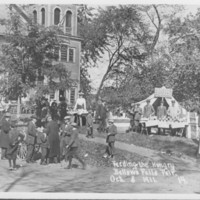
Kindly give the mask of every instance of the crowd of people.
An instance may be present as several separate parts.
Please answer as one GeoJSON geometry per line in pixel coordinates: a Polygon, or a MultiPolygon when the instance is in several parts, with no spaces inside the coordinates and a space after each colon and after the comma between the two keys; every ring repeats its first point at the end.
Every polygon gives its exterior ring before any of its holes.
{"type": "Polygon", "coordinates": [[[72,166],[72,159],[75,158],[79,160],[82,165],[83,169],[85,169],[85,164],[78,154],[78,145],[79,147],[78,138],[79,128],[77,124],[71,120],[73,116],[65,116],[64,121],[60,127],[57,121],[50,116],[48,116],[46,126],[37,127],[36,123],[38,118],[34,115],[32,115],[27,127],[27,131],[26,136],[18,130],[16,124],[17,120],[11,117],[9,113],[6,113],[5,117],[2,120],[0,140],[1,152],[1,159],[9,159],[9,164],[10,170],[17,170],[16,160],[20,144],[24,141],[26,142],[27,150],[26,159],[25,157],[27,163],[34,163],[36,160],[36,147],[38,144],[41,149],[41,155],[40,164],[45,165],[51,163],[60,163],[62,160],[70,162],[67,167],[69,170],[72,166]]]}
{"type": "Polygon", "coordinates": [[[50,104],[47,98],[43,97],[40,99],[36,100],[36,105],[35,112],[36,110],[35,115],[36,115],[38,120],[37,121],[37,125],[39,126],[43,126],[47,121],[47,117],[50,115],[52,119],[59,120],[59,121],[63,121],[64,118],[67,114],[68,107],[65,98],[61,98],[59,105],[55,100],[50,104]]]}
{"type": "MultiPolygon", "coordinates": [[[[158,120],[165,121],[165,120],[177,121],[179,118],[181,113],[179,108],[176,106],[175,105],[175,100],[172,100],[171,102],[171,106],[168,107],[168,110],[167,108],[164,104],[164,101],[162,100],[161,99],[160,104],[155,111],[154,106],[150,104],[150,100],[148,98],[146,101],[146,106],[145,104],[143,111],[139,103],[134,104],[136,103],[131,104],[131,108],[128,111],[129,116],[131,120],[130,121],[130,129],[126,131],[128,132],[131,131],[141,132],[141,125],[140,121],[142,117],[148,119],[155,116],[158,120]]],[[[151,131],[151,129],[149,126],[147,129],[148,135],[151,131]]],[[[173,135],[175,134],[175,130],[171,130],[173,135]]],[[[159,128],[158,133],[160,133],[160,129],[159,128]]]]}
{"type": "Polygon", "coordinates": [[[27,150],[25,159],[27,163],[32,163],[36,162],[38,153],[40,153],[40,165],[46,165],[50,163],[59,163],[63,161],[68,162],[68,166],[65,168],[70,169],[72,166],[72,162],[73,158],[77,159],[81,164],[83,169],[85,169],[86,165],[84,161],[79,154],[79,134],[82,129],[81,126],[86,126],[87,133],[85,137],[94,138],[94,121],[99,122],[98,133],[107,132],[106,144],[108,144],[105,153],[103,157],[113,158],[114,152],[115,135],[117,134],[117,129],[112,118],[108,118],[108,109],[104,100],[100,98],[95,110],[88,110],[86,114],[78,114],[79,111],[86,110],[86,103],[82,93],[80,93],[73,110],[77,112],[72,113],[68,112],[67,104],[64,99],[58,104],[54,101],[50,104],[46,98],[42,98],[36,102],[36,106],[35,113],[31,116],[27,126],[27,130],[25,134],[21,133],[17,127],[17,119],[12,117],[10,113],[7,112],[1,120],[1,132],[0,137],[1,159],[9,159],[9,170],[17,170],[16,159],[21,144],[25,142],[27,150]],[[37,152],[39,148],[41,152],[37,152]]]}

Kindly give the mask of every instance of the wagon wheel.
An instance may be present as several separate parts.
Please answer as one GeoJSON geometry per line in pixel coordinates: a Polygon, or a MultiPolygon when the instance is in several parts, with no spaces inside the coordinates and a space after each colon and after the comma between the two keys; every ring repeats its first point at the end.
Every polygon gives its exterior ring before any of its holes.
{"type": "Polygon", "coordinates": [[[22,160],[25,160],[27,152],[27,147],[25,143],[22,143],[20,147],[19,145],[18,153],[17,157],[22,160]]]}

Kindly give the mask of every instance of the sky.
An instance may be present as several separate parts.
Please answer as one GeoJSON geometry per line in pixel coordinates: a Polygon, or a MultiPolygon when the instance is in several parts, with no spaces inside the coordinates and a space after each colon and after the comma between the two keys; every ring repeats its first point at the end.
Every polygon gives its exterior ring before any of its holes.
{"type": "MultiPolygon", "coordinates": [[[[110,0],[109,3],[110,5],[123,4],[153,4],[151,3],[160,4],[180,4],[185,6],[185,11],[181,14],[183,14],[183,16],[188,14],[190,13],[195,14],[197,10],[197,8],[200,8],[200,1],[193,0],[187,1],[181,0],[183,1],[177,0],[170,1],[162,0],[157,1],[155,0],[148,0],[150,1],[144,0],[110,0]]],[[[99,68],[95,68],[89,69],[89,73],[91,78],[91,86],[96,90],[100,84],[100,82],[102,78],[106,71],[106,62],[104,59],[104,62],[99,62],[98,64],[99,68]]],[[[68,0],[69,1],[63,0],[59,0],[59,4],[66,4],[81,3],[88,4],[93,7],[103,6],[107,5],[108,1],[104,0],[95,0],[91,1],[85,0],[72,0],[74,1],[68,0]]],[[[55,4],[58,3],[54,0],[47,1],[43,0],[33,0],[35,1],[30,0],[26,1],[18,0],[12,1],[14,0],[7,0],[6,2],[7,4],[12,3],[17,3],[21,4],[30,3],[43,4],[41,3],[52,4],[50,3],[55,4]]],[[[4,18],[7,14],[5,7],[5,5],[0,3],[0,18],[4,18]]]]}

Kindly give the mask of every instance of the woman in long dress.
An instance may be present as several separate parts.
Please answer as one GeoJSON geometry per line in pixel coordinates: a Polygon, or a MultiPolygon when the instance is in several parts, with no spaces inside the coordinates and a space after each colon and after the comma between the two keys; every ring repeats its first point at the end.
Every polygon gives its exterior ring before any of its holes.
{"type": "Polygon", "coordinates": [[[75,115],[75,123],[79,124],[78,125],[78,126],[82,126],[86,125],[86,117],[81,114],[81,111],[86,111],[86,102],[85,98],[83,98],[84,93],[83,92],[79,92],[79,96],[76,101],[76,103],[74,107],[74,111],[75,110],[79,112],[75,115]]]}
{"type": "Polygon", "coordinates": [[[49,159],[50,163],[54,162],[55,163],[60,162],[60,148],[59,131],[59,127],[57,122],[54,118],[53,120],[49,115],[48,119],[48,123],[46,129],[46,133],[48,137],[49,145],[50,149],[49,154],[49,159]]]}

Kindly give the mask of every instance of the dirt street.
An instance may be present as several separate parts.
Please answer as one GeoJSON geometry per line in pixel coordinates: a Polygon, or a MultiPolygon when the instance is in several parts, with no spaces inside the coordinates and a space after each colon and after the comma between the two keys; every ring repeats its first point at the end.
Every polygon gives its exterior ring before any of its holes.
{"type": "Polygon", "coordinates": [[[159,155],[159,160],[157,156],[155,164],[153,160],[148,160],[148,164],[144,162],[138,163],[131,162],[138,165],[134,167],[132,166],[123,165],[123,163],[115,162],[113,167],[103,167],[99,168],[88,166],[86,170],[82,170],[79,166],[75,165],[73,169],[64,169],[67,163],[56,164],[52,164],[45,166],[40,166],[39,163],[27,164],[23,161],[18,161],[18,164],[23,166],[16,171],[8,171],[8,164],[7,160],[0,160],[0,191],[3,192],[83,192],[90,193],[88,192],[101,193],[173,193],[200,194],[200,162],[189,161],[185,162],[171,157],[167,157],[164,155],[159,155]],[[166,163],[167,165],[160,166],[159,163],[166,163]]]}

